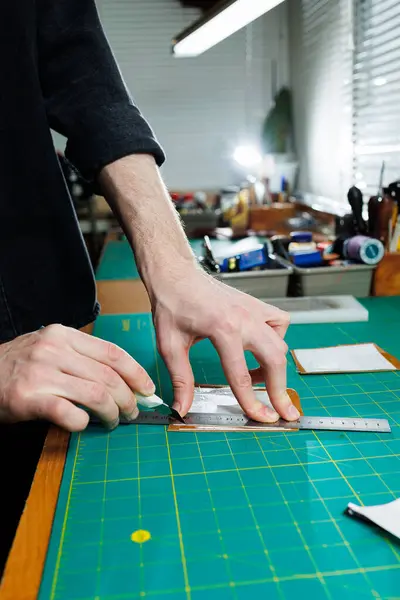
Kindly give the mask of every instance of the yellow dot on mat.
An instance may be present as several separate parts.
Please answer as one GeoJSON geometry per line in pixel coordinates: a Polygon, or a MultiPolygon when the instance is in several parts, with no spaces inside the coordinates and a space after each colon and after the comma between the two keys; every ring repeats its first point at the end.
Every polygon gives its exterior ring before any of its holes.
{"type": "Polygon", "coordinates": [[[235,587],[236,583],[235,585],[235,582],[231,581],[229,584],[230,587],[235,587]]]}
{"type": "Polygon", "coordinates": [[[224,559],[228,559],[229,558],[227,554],[223,554],[222,556],[224,559]]]}
{"type": "Polygon", "coordinates": [[[133,532],[131,536],[131,540],[136,543],[140,543],[138,544],[144,543],[151,539],[151,535],[149,531],[145,530],[138,530],[134,532],[133,532]]]}

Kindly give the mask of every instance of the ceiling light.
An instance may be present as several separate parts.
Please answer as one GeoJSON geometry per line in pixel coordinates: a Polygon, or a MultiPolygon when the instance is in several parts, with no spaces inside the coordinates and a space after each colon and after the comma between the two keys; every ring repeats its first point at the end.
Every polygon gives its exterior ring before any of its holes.
{"type": "Polygon", "coordinates": [[[261,16],[284,1],[285,0],[222,0],[216,4],[217,5],[190,27],[181,33],[173,42],[173,52],[176,57],[193,57],[198,56],[261,16]]]}

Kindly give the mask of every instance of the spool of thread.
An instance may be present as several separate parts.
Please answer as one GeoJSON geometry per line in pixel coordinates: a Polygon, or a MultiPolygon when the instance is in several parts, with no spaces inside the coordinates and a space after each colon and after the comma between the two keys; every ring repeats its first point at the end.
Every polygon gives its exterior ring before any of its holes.
{"type": "Polygon", "coordinates": [[[379,240],[359,235],[349,239],[344,242],[343,251],[344,257],[357,262],[359,262],[370,265],[378,264],[382,259],[384,255],[384,246],[379,240]]]}

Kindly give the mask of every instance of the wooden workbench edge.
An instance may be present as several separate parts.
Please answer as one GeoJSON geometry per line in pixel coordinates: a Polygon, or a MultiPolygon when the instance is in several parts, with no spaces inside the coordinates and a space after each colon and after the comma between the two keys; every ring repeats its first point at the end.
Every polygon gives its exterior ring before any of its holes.
{"type": "Polygon", "coordinates": [[[14,540],[8,559],[0,587],[0,600],[36,600],[40,586],[61,482],[65,463],[70,434],[52,425],[47,436],[35,474],[30,491],[14,540]]]}

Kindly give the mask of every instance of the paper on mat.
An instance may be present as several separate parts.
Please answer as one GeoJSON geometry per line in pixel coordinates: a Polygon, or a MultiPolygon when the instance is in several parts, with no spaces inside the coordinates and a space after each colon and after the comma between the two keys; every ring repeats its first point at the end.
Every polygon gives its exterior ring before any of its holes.
{"type": "Polygon", "coordinates": [[[350,516],[358,516],[374,523],[383,529],[400,539],[400,499],[399,499],[386,504],[371,506],[359,506],[352,503],[348,503],[347,511],[350,516]]]}
{"type": "Polygon", "coordinates": [[[373,371],[390,371],[396,369],[379,351],[373,343],[325,348],[296,350],[292,352],[306,373],[311,373],[370,372],[373,371]]]}
{"type": "MultiPolygon", "coordinates": [[[[193,403],[191,408],[191,412],[198,413],[238,414],[244,414],[234,395],[230,388],[196,388],[193,403]]],[[[272,406],[267,393],[265,390],[255,390],[255,394],[257,399],[267,406],[273,407],[272,406]]]]}

